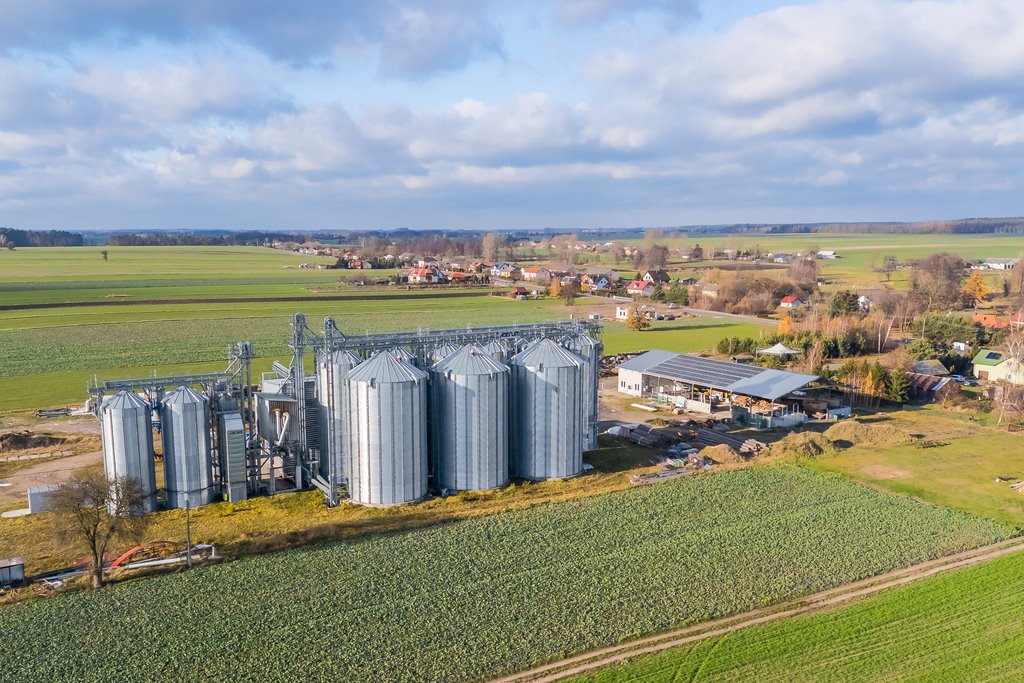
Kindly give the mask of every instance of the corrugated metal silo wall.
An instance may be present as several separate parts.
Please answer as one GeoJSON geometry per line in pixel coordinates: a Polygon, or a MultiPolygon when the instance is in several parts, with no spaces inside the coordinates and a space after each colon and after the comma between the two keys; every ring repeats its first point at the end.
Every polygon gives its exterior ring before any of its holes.
{"type": "Polygon", "coordinates": [[[167,401],[176,391],[166,397],[161,413],[163,432],[166,502],[169,508],[186,508],[185,492],[189,492],[189,506],[196,507],[213,502],[216,492],[213,484],[211,447],[209,429],[209,404],[206,398],[192,392],[194,396],[186,400],[171,402],[167,401]]]}
{"type": "Polygon", "coordinates": [[[338,463],[338,473],[344,481],[347,477],[348,458],[344,456],[345,446],[347,439],[349,395],[347,384],[348,373],[357,363],[358,359],[353,355],[345,352],[335,352],[328,361],[321,359],[318,368],[318,397],[320,420],[320,442],[321,448],[320,473],[326,480],[329,476],[329,459],[334,458],[338,463]],[[329,415],[328,390],[333,392],[334,416],[329,415]],[[329,437],[329,420],[333,420],[334,436],[333,441],[329,437]],[[333,369],[329,374],[327,363],[332,363],[333,369]]]}
{"type": "Polygon", "coordinates": [[[348,430],[351,446],[349,450],[349,495],[353,502],[370,505],[395,505],[419,500],[427,494],[427,380],[405,382],[349,382],[349,415],[348,430]]]}
{"type": "MultiPolygon", "coordinates": [[[[136,402],[107,400],[101,412],[102,420],[102,444],[106,477],[111,481],[118,476],[129,476],[138,479],[146,496],[142,512],[153,512],[156,508],[156,486],[151,415],[149,405],[136,397],[136,402]]],[[[112,500],[111,507],[112,513],[116,504],[112,500]]]]}
{"type": "Polygon", "coordinates": [[[588,335],[584,335],[578,338],[577,347],[577,353],[587,361],[587,370],[584,380],[584,387],[585,403],[588,407],[588,428],[586,428],[584,450],[590,450],[598,448],[599,395],[600,381],[600,363],[603,347],[600,341],[588,335]]]}
{"type": "Polygon", "coordinates": [[[481,490],[501,487],[509,482],[509,371],[496,373],[461,375],[450,373],[431,372],[431,388],[430,421],[434,479],[436,487],[452,490],[481,490]]]}
{"type": "Polygon", "coordinates": [[[511,423],[512,449],[512,474],[525,479],[538,480],[575,476],[582,471],[583,426],[585,415],[582,393],[582,370],[581,366],[533,368],[513,363],[511,367],[512,400],[511,423]]]}

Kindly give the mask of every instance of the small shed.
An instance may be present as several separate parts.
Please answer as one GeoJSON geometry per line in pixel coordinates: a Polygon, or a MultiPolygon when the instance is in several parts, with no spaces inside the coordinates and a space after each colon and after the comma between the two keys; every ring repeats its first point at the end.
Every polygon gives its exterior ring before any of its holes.
{"type": "Polygon", "coordinates": [[[0,586],[5,587],[16,586],[20,586],[25,583],[24,564],[24,559],[21,557],[14,557],[6,559],[0,559],[0,586]]]}

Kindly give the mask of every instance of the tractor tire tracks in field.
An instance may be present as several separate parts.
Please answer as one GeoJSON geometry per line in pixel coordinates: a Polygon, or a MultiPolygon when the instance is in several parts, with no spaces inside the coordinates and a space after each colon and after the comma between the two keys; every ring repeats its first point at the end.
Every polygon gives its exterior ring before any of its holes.
{"type": "Polygon", "coordinates": [[[641,656],[735,632],[742,629],[820,610],[867,597],[887,589],[903,585],[947,571],[966,567],[1024,550],[1024,538],[1015,538],[922,563],[767,607],[658,634],[637,640],[595,650],[514,674],[495,679],[491,683],[545,683],[562,680],[641,656]]]}

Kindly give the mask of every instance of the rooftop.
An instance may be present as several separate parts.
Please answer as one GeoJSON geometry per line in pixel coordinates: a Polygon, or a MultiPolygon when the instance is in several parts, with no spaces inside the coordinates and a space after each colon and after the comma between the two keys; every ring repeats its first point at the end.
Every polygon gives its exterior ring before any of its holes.
{"type": "Polygon", "coordinates": [[[653,350],[620,364],[619,369],[632,370],[661,378],[698,385],[767,400],[775,400],[816,380],[818,376],[763,368],[756,366],[658,350],[653,350]]]}

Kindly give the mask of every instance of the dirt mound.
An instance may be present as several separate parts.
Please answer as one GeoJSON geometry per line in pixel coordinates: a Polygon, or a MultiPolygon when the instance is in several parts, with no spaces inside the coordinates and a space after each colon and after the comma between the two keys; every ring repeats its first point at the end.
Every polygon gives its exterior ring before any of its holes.
{"type": "Polygon", "coordinates": [[[700,451],[700,455],[709,458],[716,463],[722,464],[737,463],[741,463],[745,461],[743,455],[727,444],[721,444],[713,446],[709,446],[700,451]]]}
{"type": "Polygon", "coordinates": [[[64,444],[67,439],[47,434],[37,434],[30,432],[15,432],[11,433],[0,434],[0,452],[20,450],[26,450],[38,448],[47,448],[64,444]]]}
{"type": "Polygon", "coordinates": [[[837,423],[823,433],[840,447],[848,447],[856,445],[890,445],[910,442],[914,439],[909,432],[891,425],[881,424],[868,424],[852,420],[845,420],[837,423]]]}
{"type": "Polygon", "coordinates": [[[36,452],[59,451],[64,454],[76,454],[101,449],[101,440],[99,434],[91,434],[37,433],[27,430],[18,432],[12,432],[0,434],[0,453],[4,453],[6,458],[16,458],[36,452]]]}
{"type": "Polygon", "coordinates": [[[836,445],[829,437],[813,432],[796,432],[788,435],[770,446],[770,455],[775,456],[815,457],[836,451],[836,445]]]}

